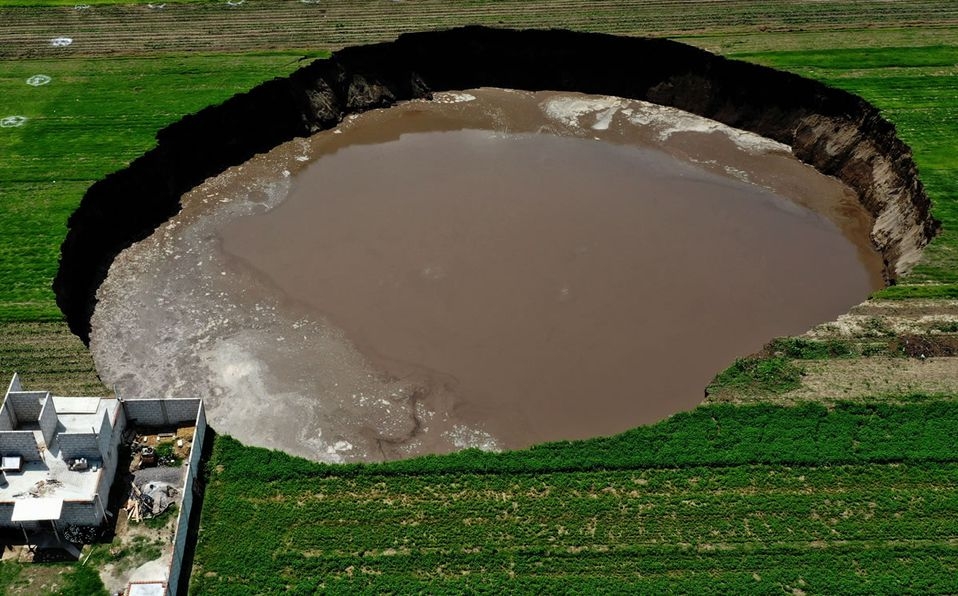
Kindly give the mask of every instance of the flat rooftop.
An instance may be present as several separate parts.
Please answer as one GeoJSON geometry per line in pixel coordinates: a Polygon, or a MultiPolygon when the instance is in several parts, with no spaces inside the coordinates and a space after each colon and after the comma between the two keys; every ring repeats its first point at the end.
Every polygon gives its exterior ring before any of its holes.
{"type": "MultiPolygon", "coordinates": [[[[49,450],[43,450],[43,461],[23,462],[22,473],[8,472],[6,475],[8,486],[0,488],[0,502],[7,502],[25,498],[42,497],[55,497],[68,501],[73,500],[88,501],[93,499],[102,471],[100,461],[89,461],[90,467],[83,471],[70,471],[67,463],[49,450]]],[[[57,455],[60,449],[56,449],[57,455]]]]}
{"type": "MultiPolygon", "coordinates": [[[[23,462],[21,473],[8,472],[6,476],[8,485],[0,488],[0,502],[8,502],[20,499],[39,497],[52,497],[70,501],[89,501],[94,498],[100,478],[102,461],[88,459],[89,469],[80,471],[71,471],[67,462],[61,458],[57,437],[55,434],[52,443],[42,451],[42,461],[23,462]]],[[[117,400],[110,398],[88,397],[67,397],[51,396],[57,413],[57,432],[100,432],[104,414],[108,414],[112,427],[117,413],[117,400]]],[[[35,429],[38,444],[43,444],[41,432],[35,429]]]]}
{"type": "Polygon", "coordinates": [[[92,428],[99,433],[100,423],[105,412],[109,414],[111,425],[115,425],[115,420],[117,412],[117,400],[113,398],[85,397],[69,397],[51,396],[57,413],[58,423],[57,432],[90,432],[92,428]]]}

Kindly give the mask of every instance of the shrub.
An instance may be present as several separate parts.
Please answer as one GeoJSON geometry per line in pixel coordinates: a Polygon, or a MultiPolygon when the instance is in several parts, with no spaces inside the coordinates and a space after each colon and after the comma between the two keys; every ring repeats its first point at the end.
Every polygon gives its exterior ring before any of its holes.
{"type": "Polygon", "coordinates": [[[775,356],[768,358],[757,358],[753,357],[737,359],[729,368],[718,374],[708,388],[709,392],[719,389],[734,389],[754,393],[783,393],[800,387],[803,370],[793,364],[789,359],[782,356],[775,356]]]}

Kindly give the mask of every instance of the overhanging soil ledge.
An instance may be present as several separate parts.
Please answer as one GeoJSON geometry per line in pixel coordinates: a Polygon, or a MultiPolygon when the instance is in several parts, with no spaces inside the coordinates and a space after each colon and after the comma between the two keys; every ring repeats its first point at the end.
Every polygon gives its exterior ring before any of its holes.
{"type": "Polygon", "coordinates": [[[912,267],[938,228],[909,149],[874,106],[854,95],[785,72],[724,58],[670,40],[621,37],[565,31],[518,31],[469,27],[451,30],[403,35],[393,42],[349,48],[307,66],[285,78],[273,80],[173,124],[157,133],[158,145],[128,166],[91,186],[70,221],[53,290],[73,332],[88,343],[96,293],[117,253],[145,237],[180,210],[180,197],[202,181],[292,138],[306,136],[336,125],[345,115],[388,106],[400,100],[428,97],[432,92],[484,87],[585,92],[631,98],[675,107],[791,145],[797,158],[848,184],[875,218],[871,240],[883,256],[888,284],[912,267]]]}

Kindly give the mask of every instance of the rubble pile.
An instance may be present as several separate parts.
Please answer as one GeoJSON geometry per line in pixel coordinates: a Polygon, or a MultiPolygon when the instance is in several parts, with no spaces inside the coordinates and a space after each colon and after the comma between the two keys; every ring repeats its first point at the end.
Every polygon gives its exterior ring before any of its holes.
{"type": "Polygon", "coordinates": [[[127,519],[139,522],[143,520],[159,516],[175,502],[175,497],[179,491],[171,484],[164,482],[148,482],[139,487],[134,481],[131,485],[130,495],[123,509],[127,512],[127,519]]]}

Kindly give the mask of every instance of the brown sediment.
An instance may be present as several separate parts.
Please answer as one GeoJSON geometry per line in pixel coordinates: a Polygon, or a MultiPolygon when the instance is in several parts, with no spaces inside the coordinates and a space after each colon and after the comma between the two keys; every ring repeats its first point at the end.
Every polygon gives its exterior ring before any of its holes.
{"type": "Polygon", "coordinates": [[[94,322],[93,349],[100,372],[127,393],[163,392],[179,387],[211,394],[208,406],[218,429],[252,442],[319,459],[340,460],[392,458],[470,446],[511,449],[538,442],[615,433],[696,405],[711,376],[736,356],[756,350],[771,336],[796,333],[845,311],[882,283],[882,263],[867,241],[872,219],[848,188],[793,158],[787,146],[676,110],[621,98],[483,89],[437,96],[437,102],[413,102],[349,119],[339,129],[289,143],[205,183],[183,198],[184,210],[152,237],[120,255],[102,291],[94,322]]]}

